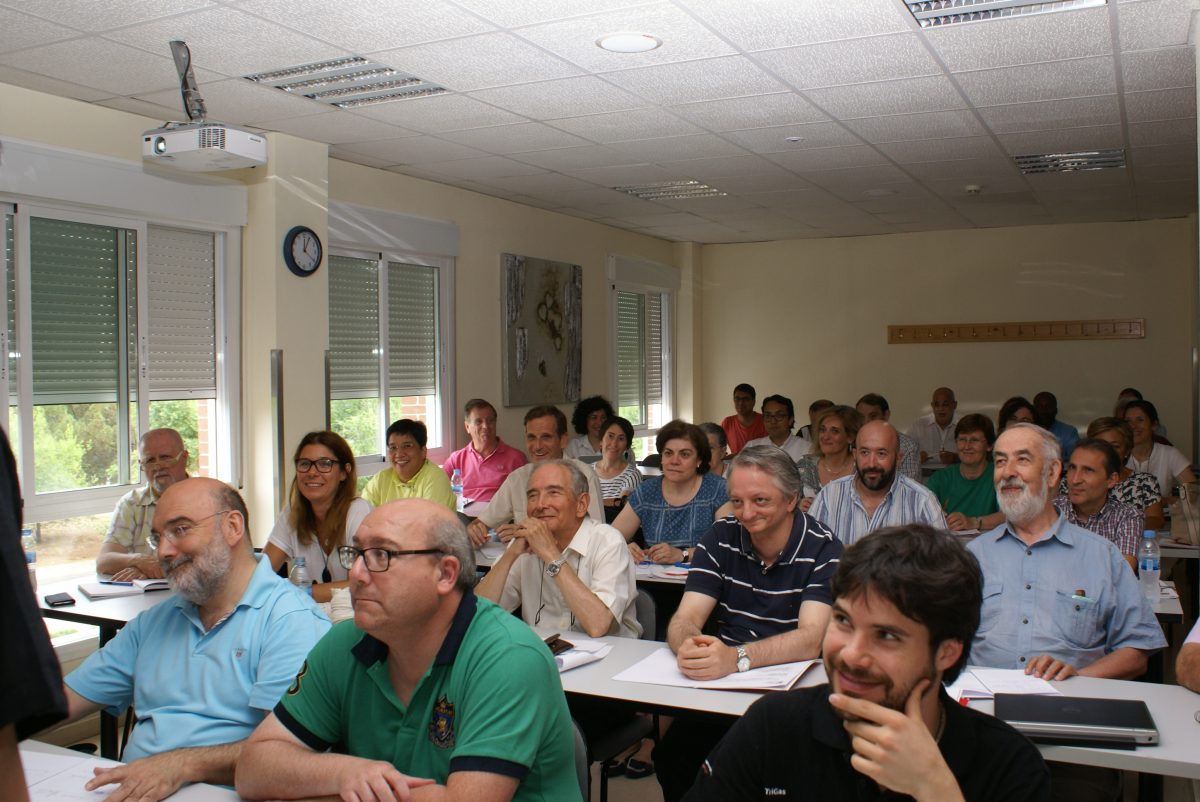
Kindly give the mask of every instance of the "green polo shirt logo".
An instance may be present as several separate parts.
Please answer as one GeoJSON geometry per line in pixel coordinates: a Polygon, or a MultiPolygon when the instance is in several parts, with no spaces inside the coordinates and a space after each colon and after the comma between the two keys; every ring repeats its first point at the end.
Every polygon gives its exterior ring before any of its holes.
{"type": "Polygon", "coordinates": [[[429,739],[432,744],[443,749],[455,747],[455,736],[454,723],[455,713],[454,704],[443,695],[437,699],[433,709],[429,725],[429,739]]]}

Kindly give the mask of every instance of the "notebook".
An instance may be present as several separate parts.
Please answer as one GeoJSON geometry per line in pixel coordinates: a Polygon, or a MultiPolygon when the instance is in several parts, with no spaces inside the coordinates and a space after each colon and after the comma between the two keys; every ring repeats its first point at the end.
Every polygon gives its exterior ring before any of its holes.
{"type": "Polygon", "coordinates": [[[1005,721],[1034,741],[1045,743],[1110,747],[1132,749],[1139,745],[1158,744],[1159,734],[1147,705],[1141,700],[1120,700],[1059,696],[995,694],[995,716],[1005,721]]]}

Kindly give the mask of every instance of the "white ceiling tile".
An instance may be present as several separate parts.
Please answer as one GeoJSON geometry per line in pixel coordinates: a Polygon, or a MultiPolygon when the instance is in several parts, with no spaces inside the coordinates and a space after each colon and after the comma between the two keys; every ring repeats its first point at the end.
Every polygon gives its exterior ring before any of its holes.
{"type": "Polygon", "coordinates": [[[332,146],[329,151],[330,157],[341,160],[375,168],[384,168],[394,164],[392,159],[376,157],[349,151],[339,146],[332,146]]]}
{"type": "Polygon", "coordinates": [[[541,169],[498,156],[485,157],[423,163],[421,167],[433,173],[487,183],[491,179],[545,173],[541,169]]]}
{"type": "Polygon", "coordinates": [[[348,55],[349,52],[277,25],[258,19],[238,10],[218,7],[142,23],[106,33],[105,37],[156,54],[171,55],[167,43],[176,39],[186,41],[190,49],[193,65],[229,76],[238,76],[348,55]]]}
{"type": "Polygon", "coordinates": [[[539,120],[557,119],[645,107],[646,102],[596,77],[588,76],[550,81],[530,85],[512,86],[474,92],[472,98],[539,120]]]}
{"type": "Polygon", "coordinates": [[[1179,165],[1194,164],[1197,159],[1197,151],[1195,145],[1190,144],[1132,147],[1127,155],[1128,160],[1136,167],[1156,165],[1179,165]]]}
{"type": "Polygon", "coordinates": [[[1124,141],[1120,126],[1097,126],[1088,128],[1065,129],[1054,131],[1031,132],[1000,135],[998,138],[1006,152],[1013,156],[1052,153],[1063,153],[1124,147],[1124,141]]]}
{"type": "MultiPolygon", "coordinates": [[[[182,103],[172,108],[158,104],[148,102],[134,98],[114,97],[96,101],[98,105],[146,117],[159,122],[179,121],[183,116],[182,103]]],[[[0,70],[0,80],[3,80],[3,70],[0,70]]]]}
{"type": "Polygon", "coordinates": [[[843,0],[833,3],[804,0],[754,0],[750,2],[730,2],[726,0],[681,0],[684,5],[743,49],[753,51],[912,30],[913,23],[911,18],[894,3],[875,0],[843,0]]]}
{"type": "Polygon", "coordinates": [[[246,0],[239,8],[293,29],[304,32],[359,55],[494,30],[493,25],[442,0],[422,0],[420,13],[416,14],[411,3],[404,0],[356,0],[352,2],[331,3],[326,0],[246,0]]]}
{"type": "MultiPolygon", "coordinates": [[[[1196,174],[1196,165],[1194,163],[1182,169],[1177,165],[1163,165],[1143,167],[1139,167],[1134,174],[1139,190],[1145,190],[1153,186],[1157,182],[1177,182],[1181,174],[1196,174]]],[[[1191,194],[1195,195],[1194,187],[1195,183],[1193,178],[1192,184],[1193,189],[1191,194]]]]}
{"type": "Polygon", "coordinates": [[[1094,97],[1074,98],[978,108],[978,112],[991,131],[997,134],[1025,131],[1048,130],[1099,125],[1118,125],[1121,121],[1117,95],[1104,95],[1094,97]]]}
{"type": "Polygon", "coordinates": [[[18,0],[21,9],[45,19],[83,31],[96,32],[213,6],[209,0],[113,0],[101,3],[94,0],[18,0]]]}
{"type": "Polygon", "coordinates": [[[1122,4],[1118,6],[1120,48],[1125,51],[1146,50],[1187,45],[1194,4],[1188,0],[1149,0],[1145,2],[1122,4]]]}
{"type": "MultiPolygon", "coordinates": [[[[41,47],[0,56],[0,64],[105,91],[112,95],[129,95],[174,86],[177,99],[179,79],[164,40],[161,55],[151,54],[138,49],[95,37],[53,43],[41,47]]],[[[197,77],[200,81],[206,73],[197,70],[197,77]]]]}
{"type": "Polygon", "coordinates": [[[712,131],[717,132],[753,127],[786,125],[825,120],[826,116],[796,94],[787,92],[669,106],[668,110],[712,131]]]}
{"type": "Polygon", "coordinates": [[[255,126],[272,131],[278,131],[315,141],[337,144],[387,139],[416,135],[416,132],[373,120],[345,111],[334,109],[323,113],[279,119],[265,119],[255,122],[255,126]]]}
{"type": "MultiPolygon", "coordinates": [[[[328,106],[309,99],[239,78],[231,78],[220,81],[200,83],[200,91],[205,100],[210,117],[227,122],[244,123],[257,119],[261,120],[310,115],[328,109],[328,106]]],[[[150,93],[139,93],[140,99],[163,106],[178,105],[182,116],[182,106],[178,88],[150,93]]]]}
{"type": "Polygon", "coordinates": [[[880,151],[899,164],[971,158],[976,159],[1001,158],[1002,153],[990,137],[968,137],[966,138],[938,139],[882,144],[877,146],[880,151]]]}
{"type": "Polygon", "coordinates": [[[617,113],[598,114],[564,119],[548,120],[547,124],[601,144],[628,140],[645,139],[701,133],[701,129],[662,110],[657,108],[629,110],[617,113]]]}
{"type": "Polygon", "coordinates": [[[372,55],[372,59],[456,91],[466,91],[568,77],[580,74],[580,70],[564,61],[535,47],[508,32],[498,32],[384,51],[372,55]]]}
{"type": "Polygon", "coordinates": [[[600,11],[634,5],[647,0],[556,0],[549,2],[542,0],[505,0],[501,3],[494,0],[455,0],[456,4],[466,8],[498,25],[506,27],[517,27],[573,17],[595,14],[600,11]]]}
{"type": "Polygon", "coordinates": [[[904,169],[917,180],[928,183],[939,181],[953,181],[962,185],[969,184],[993,184],[1001,181],[1009,191],[1015,186],[1025,186],[1020,174],[1011,158],[998,157],[987,159],[955,159],[907,164],[904,169]]]}
{"type": "Polygon", "coordinates": [[[425,133],[435,133],[523,122],[523,117],[463,95],[450,93],[436,96],[408,99],[372,105],[355,110],[360,115],[425,133]]]}
{"type": "Polygon", "coordinates": [[[567,175],[605,187],[614,187],[656,182],[680,180],[680,174],[669,169],[657,165],[640,163],[636,164],[606,167],[567,171],[567,175]]]}
{"type": "Polygon", "coordinates": [[[785,88],[743,56],[721,58],[662,65],[607,74],[606,79],[656,104],[668,105],[779,92],[785,88]]]}
{"type": "Polygon", "coordinates": [[[1194,120],[1196,116],[1196,94],[1193,87],[1145,92],[1129,92],[1125,95],[1127,119],[1131,122],[1144,122],[1185,118],[1194,120]]]}
{"type": "Polygon", "coordinates": [[[752,200],[740,197],[726,195],[721,196],[666,200],[659,201],[664,206],[710,218],[723,213],[756,209],[762,209],[761,205],[752,200]]]}
{"type": "Polygon", "coordinates": [[[638,158],[640,161],[653,162],[664,160],[724,156],[745,155],[744,151],[735,145],[711,134],[694,135],[615,143],[608,145],[615,152],[638,158]]]}
{"type": "Polygon", "coordinates": [[[603,146],[595,145],[579,146],[538,152],[514,154],[514,158],[526,163],[552,170],[568,170],[619,165],[637,162],[634,158],[617,153],[603,146]]]}
{"type": "Polygon", "coordinates": [[[1124,53],[1121,58],[1126,92],[1195,86],[1196,61],[1193,47],[1181,47],[1160,50],[1124,53]]]}
{"type": "Polygon", "coordinates": [[[78,32],[14,10],[0,7],[0,53],[43,45],[52,42],[79,36],[78,32]]]}
{"type": "Polygon", "coordinates": [[[540,123],[523,123],[517,124],[467,130],[442,134],[442,138],[492,153],[507,154],[586,145],[586,141],[580,138],[540,123]]]}
{"type": "Polygon", "coordinates": [[[517,32],[519,36],[591,72],[598,73],[733,54],[733,48],[679,8],[668,4],[659,4],[630,7],[557,22],[522,28],[517,32]],[[662,42],[661,46],[644,53],[614,53],[596,46],[596,40],[603,35],[619,31],[641,31],[657,36],[662,42]]]}
{"type": "Polygon", "coordinates": [[[1102,170],[1033,174],[1024,176],[1039,198],[1053,198],[1058,202],[1066,202],[1069,197],[1077,201],[1084,200],[1090,196],[1129,195],[1129,173],[1122,169],[1106,169],[1102,170]]]}
{"type": "MultiPolygon", "coordinates": [[[[758,194],[797,190],[812,187],[809,183],[795,175],[777,167],[774,173],[767,174],[732,176],[726,176],[715,182],[720,189],[729,193],[744,196],[750,196],[758,194]]],[[[768,206],[768,201],[759,201],[768,206]]]]}
{"type": "Polygon", "coordinates": [[[113,92],[72,83],[32,72],[16,69],[12,67],[0,65],[0,81],[21,87],[54,95],[90,102],[98,101],[112,96],[113,92]]]}
{"type": "Polygon", "coordinates": [[[706,182],[716,181],[721,182],[730,177],[750,177],[773,174],[780,172],[780,167],[758,156],[745,155],[685,160],[661,160],[657,163],[663,167],[677,171],[682,176],[706,182]]]}
{"type": "Polygon", "coordinates": [[[618,218],[622,223],[638,227],[671,226],[696,225],[704,223],[702,219],[693,214],[682,212],[664,212],[666,213],[634,215],[623,218],[618,218]]]}
{"type": "Polygon", "coordinates": [[[924,29],[923,33],[952,72],[993,68],[1110,54],[1112,50],[1107,8],[1101,8],[1013,18],[993,23],[954,25],[924,29]],[[1004,27],[1002,36],[999,27],[1004,27]]]}
{"type": "Polygon", "coordinates": [[[922,179],[923,185],[932,192],[952,201],[961,200],[972,202],[985,202],[997,195],[1028,192],[1029,188],[1020,175],[1014,170],[1012,175],[1003,175],[989,174],[982,177],[969,174],[964,177],[951,177],[936,179],[922,179]],[[981,187],[981,194],[977,196],[968,196],[965,187],[969,184],[981,187]]]}
{"type": "Polygon", "coordinates": [[[340,148],[347,151],[389,160],[389,164],[395,165],[416,164],[424,166],[436,162],[488,156],[489,154],[458,144],[428,136],[420,136],[390,140],[344,145],[340,148]]]}
{"type": "Polygon", "coordinates": [[[968,109],[918,114],[904,114],[846,120],[845,125],[867,141],[876,143],[983,135],[985,129],[968,109]]]}
{"type": "Polygon", "coordinates": [[[1187,144],[1196,142],[1196,121],[1194,117],[1190,119],[1157,121],[1153,122],[1133,123],[1129,125],[1129,142],[1134,147],[1155,145],[1187,144]]]}
{"type": "Polygon", "coordinates": [[[956,74],[955,78],[972,104],[978,107],[1076,97],[1112,94],[1116,92],[1115,74],[1111,58],[1090,58],[956,74]]]}
{"type": "Polygon", "coordinates": [[[834,117],[842,119],[922,112],[941,111],[964,108],[966,104],[947,78],[939,76],[845,86],[813,90],[805,93],[809,99],[834,117]]]}
{"type": "Polygon", "coordinates": [[[725,132],[722,136],[755,153],[791,152],[804,149],[862,144],[859,138],[840,124],[831,122],[819,122],[805,124],[725,132]],[[794,142],[787,141],[787,137],[802,137],[802,141],[794,142]]]}
{"type": "Polygon", "coordinates": [[[796,88],[804,89],[942,74],[942,70],[921,43],[916,34],[899,34],[816,44],[759,53],[755,57],[765,67],[796,88]]]}
{"type": "Polygon", "coordinates": [[[887,160],[881,153],[871,146],[851,146],[805,150],[788,153],[768,154],[764,157],[788,169],[806,174],[808,171],[829,170],[870,165],[884,164],[887,160]]]}

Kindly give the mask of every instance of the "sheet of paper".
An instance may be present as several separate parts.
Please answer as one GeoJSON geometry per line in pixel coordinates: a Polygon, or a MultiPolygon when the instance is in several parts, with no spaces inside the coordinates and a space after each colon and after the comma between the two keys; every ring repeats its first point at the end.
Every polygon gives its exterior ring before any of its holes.
{"type": "Polygon", "coordinates": [[[106,799],[115,789],[115,785],[89,792],[84,790],[84,786],[94,775],[94,768],[120,765],[113,761],[84,756],[51,754],[22,750],[21,757],[31,800],[38,802],[90,802],[106,799]]]}
{"type": "Polygon", "coordinates": [[[1022,669],[1001,669],[972,666],[963,670],[958,679],[946,689],[951,698],[957,701],[964,699],[990,699],[998,693],[1037,695],[1061,695],[1060,691],[1051,683],[1040,678],[1026,675],[1022,669]]]}
{"type": "Polygon", "coordinates": [[[720,679],[703,681],[690,679],[679,671],[675,656],[670,649],[665,647],[655,651],[647,657],[612,678],[617,681],[695,688],[735,690],[769,690],[789,687],[817,661],[813,660],[764,667],[741,673],[734,673],[720,679]]]}
{"type": "Polygon", "coordinates": [[[577,642],[572,639],[572,643],[576,643],[576,647],[555,656],[555,661],[560,673],[603,659],[612,649],[612,645],[596,641],[585,641],[589,648],[581,648],[577,642]]]}

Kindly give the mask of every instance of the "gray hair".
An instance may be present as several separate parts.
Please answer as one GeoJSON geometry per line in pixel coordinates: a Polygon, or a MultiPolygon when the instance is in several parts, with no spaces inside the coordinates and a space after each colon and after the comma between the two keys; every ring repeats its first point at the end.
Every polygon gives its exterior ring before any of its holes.
{"type": "Polygon", "coordinates": [[[565,468],[569,474],[571,490],[577,498],[589,492],[589,482],[585,473],[574,460],[562,458],[545,461],[537,464],[530,476],[538,470],[546,466],[559,466],[565,468]]]}
{"type": "Polygon", "coordinates": [[[1062,456],[1060,443],[1053,433],[1033,423],[1023,423],[1011,424],[1005,428],[1004,433],[1015,431],[1027,431],[1033,434],[1037,441],[1037,449],[1044,461],[1043,479],[1048,480],[1050,476],[1051,464],[1055,461],[1062,463],[1062,456]]]}
{"type": "Polygon", "coordinates": [[[451,520],[439,517],[430,522],[427,533],[428,548],[435,548],[447,555],[455,557],[461,566],[456,586],[464,591],[468,590],[476,584],[476,567],[473,550],[464,524],[456,518],[451,520]]]}
{"type": "Polygon", "coordinates": [[[770,476],[774,485],[781,491],[786,499],[794,499],[799,497],[802,491],[802,482],[798,469],[788,454],[774,445],[763,444],[744,448],[732,459],[729,468],[730,478],[735,469],[745,466],[757,468],[770,476]]]}

